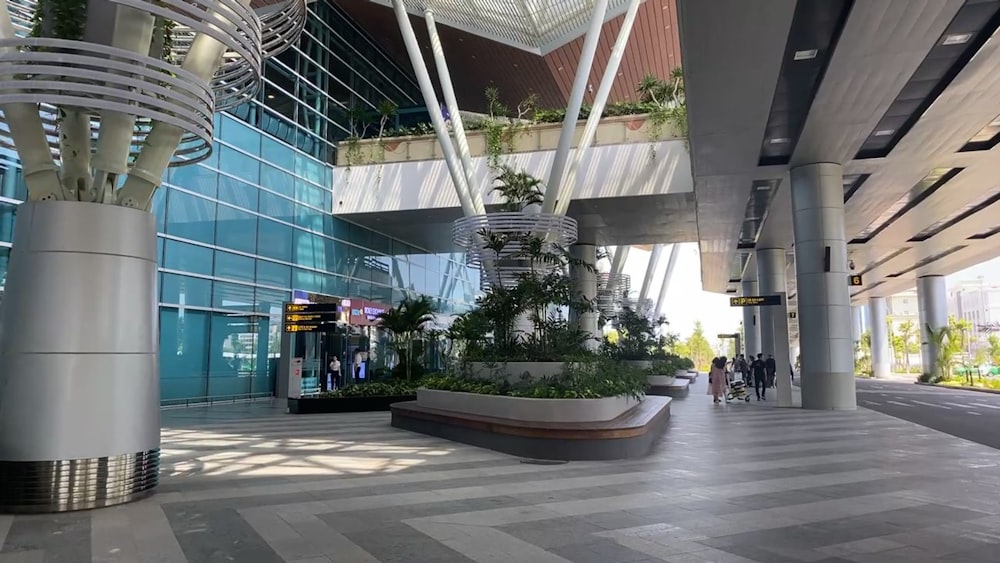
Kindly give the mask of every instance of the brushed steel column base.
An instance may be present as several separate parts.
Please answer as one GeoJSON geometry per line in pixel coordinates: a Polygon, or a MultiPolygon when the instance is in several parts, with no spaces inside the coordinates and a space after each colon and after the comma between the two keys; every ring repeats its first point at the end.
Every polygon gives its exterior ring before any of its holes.
{"type": "Polygon", "coordinates": [[[0,461],[0,513],[51,513],[93,509],[131,502],[151,495],[158,482],[160,450],[156,449],[138,453],[96,458],[52,461],[0,461]]]}

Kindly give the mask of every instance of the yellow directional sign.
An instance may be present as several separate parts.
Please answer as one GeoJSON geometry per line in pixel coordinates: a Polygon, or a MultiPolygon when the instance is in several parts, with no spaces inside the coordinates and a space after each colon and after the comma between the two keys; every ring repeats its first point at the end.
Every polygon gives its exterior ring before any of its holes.
{"type": "Polygon", "coordinates": [[[862,275],[858,274],[853,274],[849,276],[849,286],[862,286],[863,284],[862,275]]]}
{"type": "Polygon", "coordinates": [[[731,307],[744,307],[767,306],[774,306],[781,305],[782,301],[780,295],[769,295],[765,296],[750,296],[734,297],[730,298],[730,303],[731,307]]]}

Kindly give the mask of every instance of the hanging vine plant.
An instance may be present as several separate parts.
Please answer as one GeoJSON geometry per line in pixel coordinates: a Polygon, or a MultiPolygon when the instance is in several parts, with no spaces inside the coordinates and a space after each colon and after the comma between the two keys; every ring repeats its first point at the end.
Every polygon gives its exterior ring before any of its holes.
{"type": "Polygon", "coordinates": [[[500,99],[499,90],[495,87],[490,87],[485,90],[489,110],[488,117],[475,124],[472,130],[479,129],[483,131],[486,146],[487,162],[490,169],[497,170],[502,166],[502,155],[514,152],[517,136],[524,133],[530,123],[528,119],[535,113],[537,106],[537,95],[531,94],[517,105],[515,117],[509,117],[510,110],[500,99]]]}

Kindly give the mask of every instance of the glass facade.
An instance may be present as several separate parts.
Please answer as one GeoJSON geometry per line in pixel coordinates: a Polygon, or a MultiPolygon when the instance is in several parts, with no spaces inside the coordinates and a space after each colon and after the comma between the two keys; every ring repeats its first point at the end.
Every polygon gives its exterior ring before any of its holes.
{"type": "MultiPolygon", "coordinates": [[[[385,55],[333,6],[322,1],[311,3],[309,24],[299,45],[267,63],[264,88],[257,100],[216,117],[214,152],[210,158],[200,164],[170,169],[152,204],[159,234],[160,366],[163,401],[274,392],[281,341],[281,306],[297,290],[328,297],[358,299],[392,305],[408,294],[426,294],[436,299],[443,314],[461,312],[474,300],[478,273],[466,267],[461,254],[433,254],[333,216],[334,143],[348,134],[350,107],[374,107],[386,98],[403,107],[414,104],[417,89],[412,78],[385,55]]],[[[0,152],[0,275],[5,279],[15,208],[27,195],[14,154],[0,152]]]]}

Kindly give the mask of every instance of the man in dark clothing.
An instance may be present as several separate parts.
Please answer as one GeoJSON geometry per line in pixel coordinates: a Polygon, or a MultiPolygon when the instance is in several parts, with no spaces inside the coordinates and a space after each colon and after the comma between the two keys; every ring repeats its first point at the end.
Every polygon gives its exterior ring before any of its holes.
{"type": "Polygon", "coordinates": [[[776,375],[776,363],[773,357],[770,353],[765,363],[766,374],[767,378],[767,388],[773,388],[775,383],[776,375]]]}
{"type": "Polygon", "coordinates": [[[758,401],[762,400],[766,400],[766,366],[762,354],[758,354],[756,359],[753,362],[750,367],[753,377],[755,390],[758,401]]]}

